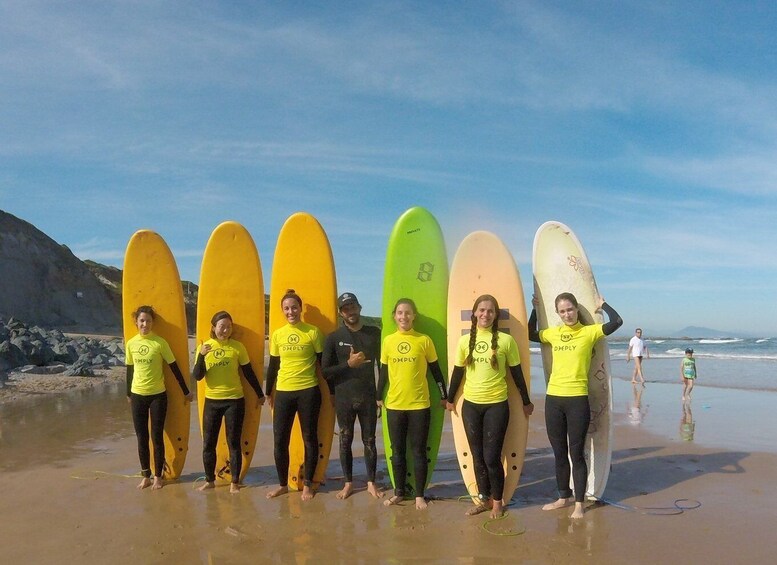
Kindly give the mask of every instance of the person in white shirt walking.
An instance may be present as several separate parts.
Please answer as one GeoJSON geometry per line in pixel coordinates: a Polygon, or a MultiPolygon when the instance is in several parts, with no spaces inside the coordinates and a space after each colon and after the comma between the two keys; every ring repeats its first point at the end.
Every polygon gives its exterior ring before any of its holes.
{"type": "Polygon", "coordinates": [[[637,328],[634,335],[630,340],[627,353],[627,364],[633,357],[635,364],[632,379],[633,384],[641,383],[644,387],[645,381],[642,370],[642,364],[643,358],[650,358],[648,347],[642,337],[642,328],[637,328]]]}

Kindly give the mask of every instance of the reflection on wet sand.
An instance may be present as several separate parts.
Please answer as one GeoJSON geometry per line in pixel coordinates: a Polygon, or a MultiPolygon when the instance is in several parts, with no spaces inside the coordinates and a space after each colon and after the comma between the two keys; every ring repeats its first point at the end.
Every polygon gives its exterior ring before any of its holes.
{"type": "Polygon", "coordinates": [[[629,422],[634,425],[639,425],[643,422],[644,418],[647,414],[648,406],[643,407],[642,397],[645,389],[644,384],[632,384],[632,398],[627,410],[629,422]]]}
{"type": "Polygon", "coordinates": [[[694,423],[691,407],[691,401],[688,399],[682,402],[682,415],[680,423],[680,438],[684,441],[693,441],[695,432],[695,421],[694,423]]]}
{"type": "Polygon", "coordinates": [[[83,453],[107,450],[112,440],[133,435],[134,431],[123,385],[112,384],[104,386],[92,387],[58,395],[44,395],[0,405],[0,470],[6,471],[27,469],[35,465],[56,463],[83,453]]]}

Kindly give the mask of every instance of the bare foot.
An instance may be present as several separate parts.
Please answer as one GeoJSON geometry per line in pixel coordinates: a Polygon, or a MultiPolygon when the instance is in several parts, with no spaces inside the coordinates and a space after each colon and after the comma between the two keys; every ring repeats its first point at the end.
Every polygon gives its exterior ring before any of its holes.
{"type": "Polygon", "coordinates": [[[505,514],[503,502],[502,500],[494,500],[493,503],[490,515],[492,519],[500,518],[505,514]]]}
{"type": "Polygon", "coordinates": [[[423,497],[416,497],[415,500],[415,506],[417,510],[423,510],[427,509],[428,505],[427,500],[423,497]]]}
{"type": "Polygon", "coordinates": [[[303,501],[307,501],[312,499],[315,495],[315,491],[309,486],[305,485],[303,488],[301,498],[303,501]]]}
{"type": "Polygon", "coordinates": [[[241,486],[237,483],[231,483],[230,486],[230,494],[235,494],[240,492],[241,486]]]}
{"type": "Polygon", "coordinates": [[[152,490],[157,490],[163,488],[164,484],[162,478],[160,477],[154,476],[152,488],[152,490]]]}
{"type": "Polygon", "coordinates": [[[383,504],[386,506],[397,505],[402,501],[402,497],[395,495],[394,495],[389,498],[383,501],[383,504]]]}
{"type": "Polygon", "coordinates": [[[269,499],[277,497],[289,493],[288,486],[278,486],[276,489],[272,490],[266,494],[266,498],[269,499]]]}
{"type": "Polygon", "coordinates": [[[353,491],[352,482],[346,482],[342,490],[336,494],[336,498],[342,500],[346,499],[351,495],[353,491]]]}
{"type": "Polygon", "coordinates": [[[199,491],[204,491],[215,488],[215,480],[214,482],[206,481],[204,485],[198,488],[199,491]]]}
{"type": "Polygon", "coordinates": [[[374,482],[367,482],[367,490],[373,497],[378,498],[384,498],[384,492],[378,488],[374,482]]]}
{"type": "Polygon", "coordinates": [[[575,506],[574,510],[569,518],[576,519],[580,519],[584,517],[585,510],[583,502],[575,502],[575,506]]]}
{"type": "Polygon", "coordinates": [[[489,510],[489,507],[482,503],[478,503],[477,505],[470,508],[466,511],[465,515],[470,516],[474,516],[480,514],[489,510]]]}
{"type": "Polygon", "coordinates": [[[546,504],[542,507],[542,510],[546,511],[560,509],[571,505],[573,502],[571,498],[559,498],[558,500],[552,503],[546,504]]]}
{"type": "Polygon", "coordinates": [[[137,489],[141,490],[147,488],[152,485],[152,482],[150,478],[146,477],[145,476],[137,486],[137,489]]]}
{"type": "Polygon", "coordinates": [[[637,381],[636,380],[632,380],[631,383],[633,384],[637,384],[637,381]]]}

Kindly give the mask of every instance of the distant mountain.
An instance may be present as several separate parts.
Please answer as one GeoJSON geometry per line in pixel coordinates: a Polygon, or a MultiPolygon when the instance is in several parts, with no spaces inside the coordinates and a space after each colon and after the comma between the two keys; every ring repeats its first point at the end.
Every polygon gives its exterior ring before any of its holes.
{"type": "Polygon", "coordinates": [[[751,337],[749,336],[745,336],[738,333],[734,334],[729,331],[723,331],[704,327],[688,326],[668,336],[668,337],[679,338],[713,338],[736,337],[751,337]]]}

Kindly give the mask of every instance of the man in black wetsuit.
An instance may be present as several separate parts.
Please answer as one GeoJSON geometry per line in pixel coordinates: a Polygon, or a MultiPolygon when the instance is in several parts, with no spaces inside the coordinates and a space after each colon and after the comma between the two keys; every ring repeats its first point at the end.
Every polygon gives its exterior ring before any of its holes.
{"type": "Polygon", "coordinates": [[[384,496],[375,483],[377,461],[376,440],[377,411],[376,398],[376,366],[380,359],[380,329],[363,325],[360,316],[361,306],[353,293],[343,293],[338,299],[338,309],[344,324],[326,338],[322,358],[323,373],[333,395],[339,428],[340,448],[340,459],[345,481],[344,487],[337,495],[337,499],[345,499],[353,492],[352,477],[353,458],[352,449],[355,421],[358,416],[364,447],[364,457],[367,470],[367,489],[376,499],[384,496]]]}

